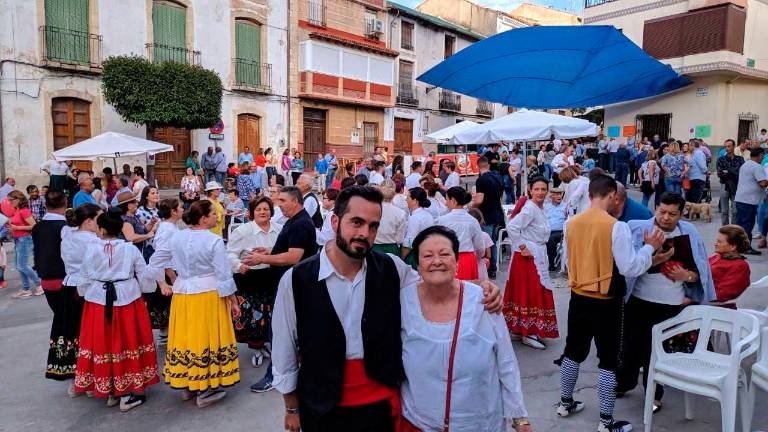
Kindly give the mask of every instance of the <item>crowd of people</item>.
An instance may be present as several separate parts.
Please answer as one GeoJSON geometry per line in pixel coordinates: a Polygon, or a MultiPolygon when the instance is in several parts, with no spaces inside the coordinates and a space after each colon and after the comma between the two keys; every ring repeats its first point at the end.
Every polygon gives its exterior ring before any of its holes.
{"type": "MultiPolygon", "coordinates": [[[[341,161],[332,150],[308,166],[300,152],[286,150],[278,160],[269,149],[255,156],[246,147],[234,164],[218,148],[190,155],[178,196],[163,198],[138,165],[114,176],[108,168],[99,176],[73,172],[65,162],[48,162],[49,186],[18,191],[12,177],[0,188],[0,209],[7,218],[22,284],[15,298],[45,295],[53,314],[45,376],[69,383],[68,396],[88,394],[126,412],[147,402],[147,389],[162,381],[201,408],[221,401],[242,376],[237,352],[248,347],[253,368],[269,365],[262,379],[250,387],[255,393],[279,390],[285,401],[286,431],[420,431],[441,430],[504,431],[509,424],[519,432],[531,432],[513,341],[536,350],[547,350],[547,341],[565,336],[565,349],[559,359],[561,396],[554,411],[561,417],[573,416],[585,407],[573,397],[580,369],[594,342],[599,360],[596,390],[601,404],[597,432],[628,432],[632,425],[614,418],[615,399],[636,388],[640,367],[647,378],[652,326],[679,313],[686,305],[735,300],[749,285],[750,236],[768,185],[762,147],[737,147],[729,139],[715,163],[722,184],[723,223],[711,257],[695,225],[683,219],[688,205],[701,195],[708,177],[706,148],[697,139],[690,143],[690,159],[678,141],[658,142],[623,143],[598,141],[598,164],[582,140],[554,140],[527,158],[519,145],[486,147],[477,161],[478,176],[472,189],[462,181],[454,161],[414,160],[406,170],[402,156],[389,157],[383,148],[368,160],[341,161]],[[554,272],[564,272],[571,292],[566,335],[556,316],[554,272]],[[497,280],[501,238],[512,254],[505,281],[497,280]],[[627,188],[635,183],[645,194],[642,204],[627,196],[627,188]],[[675,255],[676,248],[688,248],[692,259],[685,261],[675,255]],[[165,345],[164,361],[158,361],[158,346],[165,345]],[[650,195],[658,198],[651,211],[650,195]],[[74,176],[78,188],[67,186],[74,176]]],[[[662,407],[663,387],[655,389],[654,412],[662,407]]],[[[670,349],[691,349],[684,339],[670,349]]],[[[768,223],[760,227],[764,245],[768,223]]]]}

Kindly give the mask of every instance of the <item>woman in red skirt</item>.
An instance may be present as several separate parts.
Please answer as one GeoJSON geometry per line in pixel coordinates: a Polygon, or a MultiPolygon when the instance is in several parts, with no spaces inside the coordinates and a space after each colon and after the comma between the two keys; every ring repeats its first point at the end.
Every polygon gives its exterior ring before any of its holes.
{"type": "Polygon", "coordinates": [[[522,339],[523,344],[536,349],[546,349],[543,339],[559,337],[553,296],[551,291],[553,284],[549,276],[546,245],[550,234],[550,226],[543,208],[548,191],[549,183],[542,177],[531,179],[529,186],[529,198],[507,226],[507,229],[514,253],[510,265],[509,276],[504,294],[503,311],[512,340],[522,339]]]}
{"type": "Polygon", "coordinates": [[[454,231],[459,239],[459,249],[457,279],[462,280],[475,280],[479,279],[478,261],[476,256],[484,254],[485,248],[485,243],[482,236],[483,232],[479,223],[464,207],[472,200],[472,196],[462,187],[456,186],[448,189],[446,204],[450,212],[437,218],[437,225],[442,225],[454,231]]]}
{"type": "Polygon", "coordinates": [[[142,292],[154,292],[156,286],[153,280],[147,277],[147,267],[140,251],[130,243],[117,238],[124,226],[120,213],[113,210],[98,217],[97,222],[103,240],[90,244],[84,252],[84,258],[78,283],[78,291],[85,299],[85,303],[79,338],[80,343],[75,376],[75,392],[93,392],[95,397],[108,397],[107,406],[116,406],[119,402],[121,411],[125,412],[146,402],[145,388],[159,382],[156,355],[149,315],[142,297],[142,292]]]}

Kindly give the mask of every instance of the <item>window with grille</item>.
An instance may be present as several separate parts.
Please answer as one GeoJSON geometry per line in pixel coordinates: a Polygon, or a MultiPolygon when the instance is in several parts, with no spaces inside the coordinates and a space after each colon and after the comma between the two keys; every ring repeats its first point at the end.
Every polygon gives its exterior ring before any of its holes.
{"type": "Polygon", "coordinates": [[[236,45],[235,72],[237,83],[252,86],[261,86],[266,84],[265,76],[266,69],[261,62],[261,25],[252,21],[242,20],[237,20],[235,24],[236,25],[235,32],[236,45]]]}
{"type": "Polygon", "coordinates": [[[414,46],[413,47],[414,29],[414,24],[410,22],[405,21],[401,21],[401,48],[408,50],[413,50],[414,46]]]}
{"type": "Polygon", "coordinates": [[[152,13],[153,33],[153,46],[152,57],[153,61],[158,62],[171,61],[183,63],[187,63],[188,50],[186,48],[186,9],[182,6],[175,3],[164,1],[154,1],[152,13]]]}
{"type": "Polygon", "coordinates": [[[451,56],[455,53],[455,41],[456,41],[455,37],[454,37],[450,35],[445,35],[444,56],[446,59],[451,56]]]}
{"type": "Polygon", "coordinates": [[[44,30],[46,58],[52,60],[71,63],[88,64],[90,56],[89,17],[89,0],[45,0],[44,6],[45,10],[45,25],[44,30]]]}

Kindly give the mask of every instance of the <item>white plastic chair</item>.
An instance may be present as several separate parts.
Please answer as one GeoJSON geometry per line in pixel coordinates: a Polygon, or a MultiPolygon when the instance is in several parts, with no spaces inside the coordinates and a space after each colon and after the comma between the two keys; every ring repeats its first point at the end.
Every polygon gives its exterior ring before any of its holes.
{"type": "MultiPolygon", "coordinates": [[[[735,432],[737,397],[740,393],[742,401],[746,401],[747,395],[746,377],[740,367],[742,359],[758,351],[758,319],[751,315],[735,310],[711,306],[691,306],[684,309],[679,315],[654,326],[652,332],[652,352],[646,391],[644,414],[645,432],[651,432],[651,426],[655,384],[662,384],[685,391],[685,419],[693,420],[693,393],[718,400],[721,404],[722,432],[735,432]],[[665,353],[662,343],[669,337],[699,329],[699,336],[693,353],[665,353]],[[723,354],[707,351],[711,331],[730,332],[730,354],[723,354]]],[[[746,413],[742,403],[742,416],[746,413]]]]}
{"type": "Polygon", "coordinates": [[[750,432],[751,430],[756,394],[758,388],[768,393],[768,308],[763,312],[745,309],[741,309],[742,312],[748,313],[757,318],[762,329],[761,347],[758,353],[757,362],[753,364],[747,400],[744,404],[744,409],[742,409],[742,428],[743,432],[750,432]]]}
{"type": "Polygon", "coordinates": [[[503,259],[503,246],[507,246],[510,251],[510,261],[514,252],[512,249],[512,243],[509,239],[508,234],[505,238],[505,234],[507,234],[506,229],[500,229],[499,232],[496,243],[497,253],[497,271],[501,271],[502,267],[501,266],[503,259]]]}

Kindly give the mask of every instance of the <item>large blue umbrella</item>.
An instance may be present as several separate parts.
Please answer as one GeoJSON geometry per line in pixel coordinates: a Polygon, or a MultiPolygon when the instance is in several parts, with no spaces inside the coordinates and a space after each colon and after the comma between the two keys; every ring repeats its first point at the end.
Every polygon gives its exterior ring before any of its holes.
{"type": "Polygon", "coordinates": [[[507,31],[475,43],[440,63],[418,77],[419,81],[470,96],[515,107],[540,108],[571,108],[597,106],[654,96],[689,85],[691,81],[652,57],[612,26],[538,26],[507,31]]]}

